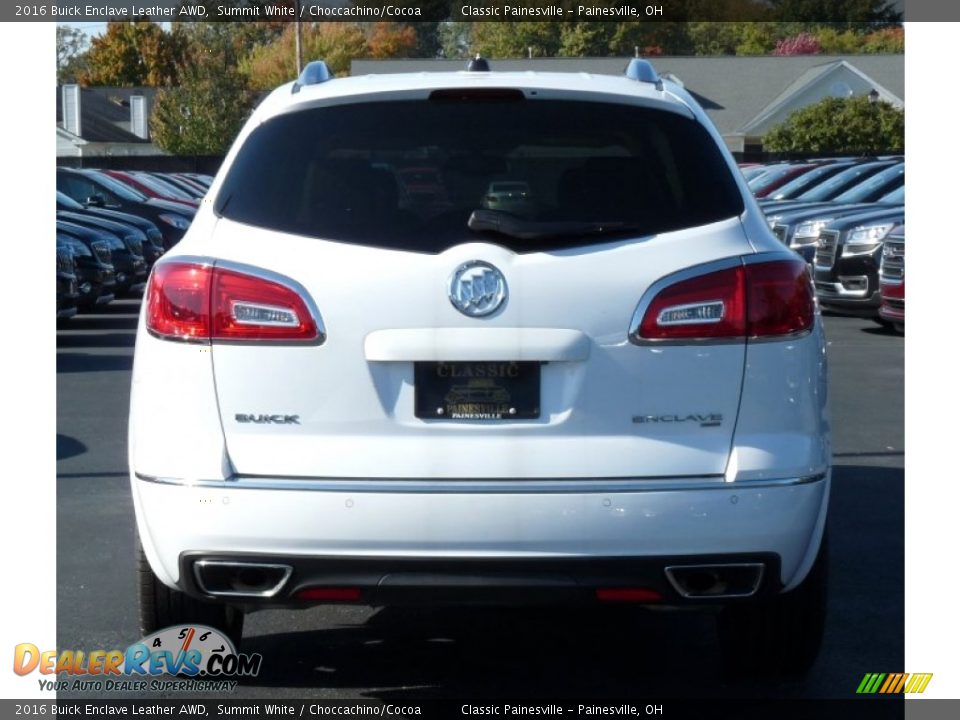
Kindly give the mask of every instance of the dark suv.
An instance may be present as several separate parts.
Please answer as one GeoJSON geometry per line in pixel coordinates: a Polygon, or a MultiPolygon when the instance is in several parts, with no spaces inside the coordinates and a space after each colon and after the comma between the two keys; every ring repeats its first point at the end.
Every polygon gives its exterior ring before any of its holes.
{"type": "Polygon", "coordinates": [[[57,319],[69,318],[77,313],[79,296],[75,260],[70,244],[58,237],[56,247],[56,282],[57,304],[57,319]]]}
{"type": "Polygon", "coordinates": [[[192,220],[194,213],[193,208],[158,199],[149,198],[103,173],[92,170],[57,168],[57,189],[74,200],[87,206],[105,208],[138,215],[155,223],[162,231],[164,248],[168,249],[179,242],[192,220]]]}
{"type": "Polygon", "coordinates": [[[80,310],[90,310],[96,306],[108,303],[114,299],[115,275],[111,260],[110,250],[105,242],[88,233],[83,233],[79,236],[72,233],[69,224],[57,222],[57,243],[66,245],[72,253],[74,264],[74,272],[77,278],[78,304],[80,310]]]}
{"type": "Polygon", "coordinates": [[[164,252],[163,235],[154,223],[138,215],[95,207],[86,207],[58,190],[56,196],[56,202],[57,210],[72,213],[85,218],[83,225],[101,219],[135,228],[142,232],[146,239],[140,237],[142,248],[142,254],[149,269],[164,252]]]}
{"type": "Polygon", "coordinates": [[[823,307],[849,314],[879,319],[879,310],[881,303],[879,269],[884,236],[896,225],[904,222],[904,208],[876,208],[860,214],[844,216],[825,226],[820,232],[814,258],[814,280],[819,301],[823,307]]]}

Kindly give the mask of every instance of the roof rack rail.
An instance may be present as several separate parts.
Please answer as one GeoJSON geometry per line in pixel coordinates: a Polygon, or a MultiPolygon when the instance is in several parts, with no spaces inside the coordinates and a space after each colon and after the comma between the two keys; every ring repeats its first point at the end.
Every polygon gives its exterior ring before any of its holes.
{"type": "Polygon", "coordinates": [[[488,60],[484,58],[478,53],[475,58],[471,59],[467,65],[466,70],[469,72],[490,72],[490,66],[488,60]]]}
{"type": "Polygon", "coordinates": [[[625,72],[625,76],[629,79],[646,83],[654,84],[657,90],[663,90],[663,84],[661,79],[651,63],[644,59],[638,58],[634,58],[630,60],[625,72]]]}
{"type": "Polygon", "coordinates": [[[292,88],[292,94],[298,93],[302,87],[309,85],[320,84],[328,81],[333,78],[325,62],[321,60],[309,62],[303,69],[300,75],[292,88]]]}

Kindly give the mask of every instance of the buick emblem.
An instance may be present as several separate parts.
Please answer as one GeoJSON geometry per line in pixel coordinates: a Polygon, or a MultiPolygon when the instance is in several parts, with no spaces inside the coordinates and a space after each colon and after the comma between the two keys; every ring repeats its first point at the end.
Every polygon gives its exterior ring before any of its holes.
{"type": "Polygon", "coordinates": [[[466,263],[457,268],[450,279],[449,296],[452,304],[460,312],[471,317],[484,317],[496,312],[507,298],[508,288],[502,273],[491,264],[477,260],[466,263]]]}

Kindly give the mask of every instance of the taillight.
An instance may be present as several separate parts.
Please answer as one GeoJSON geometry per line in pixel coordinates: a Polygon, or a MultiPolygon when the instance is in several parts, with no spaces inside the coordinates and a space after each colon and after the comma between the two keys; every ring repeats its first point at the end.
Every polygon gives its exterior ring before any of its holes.
{"type": "Polygon", "coordinates": [[[814,292],[806,263],[799,259],[751,263],[708,273],[680,281],[661,290],[648,305],[635,333],[636,340],[696,340],[779,337],[805,331],[812,327],[815,310],[814,292]]]}
{"type": "Polygon", "coordinates": [[[809,273],[809,266],[802,260],[790,261],[778,261],[750,264],[745,265],[747,297],[747,337],[754,338],[784,336],[808,330],[813,326],[815,310],[815,294],[809,273]]]}
{"type": "Polygon", "coordinates": [[[167,263],[155,267],[151,275],[146,292],[147,304],[146,326],[151,332],[161,337],[184,340],[209,340],[211,327],[209,305],[211,266],[180,263],[167,263]]]}
{"type": "Polygon", "coordinates": [[[155,335],[166,338],[185,340],[259,340],[312,341],[321,337],[317,323],[299,292],[280,282],[231,269],[196,263],[174,261],[155,266],[147,288],[147,328],[155,335]]]}

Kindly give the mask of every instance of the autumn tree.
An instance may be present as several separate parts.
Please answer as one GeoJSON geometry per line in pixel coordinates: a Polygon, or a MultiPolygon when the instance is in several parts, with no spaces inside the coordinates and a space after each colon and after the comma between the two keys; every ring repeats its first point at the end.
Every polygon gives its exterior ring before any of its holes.
{"type": "Polygon", "coordinates": [[[78,76],[79,82],[86,85],[141,86],[167,86],[177,84],[187,48],[174,34],[165,31],[157,24],[144,20],[130,22],[109,22],[105,33],[93,39],[87,55],[87,66],[78,76]]]}
{"type": "Polygon", "coordinates": [[[872,154],[904,151],[904,111],[884,102],[871,102],[867,96],[851,98],[827,98],[790,114],[784,122],[770,130],[763,139],[764,149],[775,152],[803,154],[829,154],[833,153],[872,154]]]}
{"type": "Polygon", "coordinates": [[[418,44],[418,36],[413,26],[409,24],[391,23],[382,22],[374,24],[367,37],[367,53],[370,57],[381,59],[396,57],[411,57],[418,44]]]}
{"type": "MultiPolygon", "coordinates": [[[[416,38],[416,43],[409,53],[408,57],[429,58],[437,58],[441,53],[441,28],[444,23],[432,21],[418,21],[405,24],[413,28],[416,38]]],[[[423,12],[424,17],[440,17],[449,13],[454,4],[448,0],[408,0],[409,3],[414,4],[423,12]]]]}
{"type": "Polygon", "coordinates": [[[899,54],[905,52],[905,46],[904,31],[903,27],[889,27],[872,32],[865,37],[863,43],[863,50],[868,53],[890,53],[899,54]]]}
{"type": "Polygon", "coordinates": [[[806,55],[820,54],[821,50],[821,46],[817,38],[813,35],[809,33],[802,33],[798,35],[778,41],[772,55],[783,56],[806,55]]]}
{"type": "MultiPolygon", "coordinates": [[[[347,74],[352,59],[366,56],[368,51],[367,39],[360,27],[353,23],[332,22],[328,23],[305,24],[302,28],[302,49],[304,62],[323,59],[334,74],[347,74]]],[[[273,43],[255,48],[239,65],[241,72],[247,77],[252,88],[260,90],[272,89],[296,78],[295,26],[291,23],[273,43]]]]}
{"type": "MultiPolygon", "coordinates": [[[[418,39],[415,29],[408,23],[368,23],[328,22],[305,24],[302,28],[302,48],[304,62],[321,59],[325,61],[332,72],[337,75],[349,74],[351,60],[362,58],[416,57],[418,39]]],[[[254,48],[241,62],[239,67],[248,78],[252,88],[262,90],[271,89],[296,78],[295,26],[289,23],[280,36],[271,42],[254,48]]]]}

